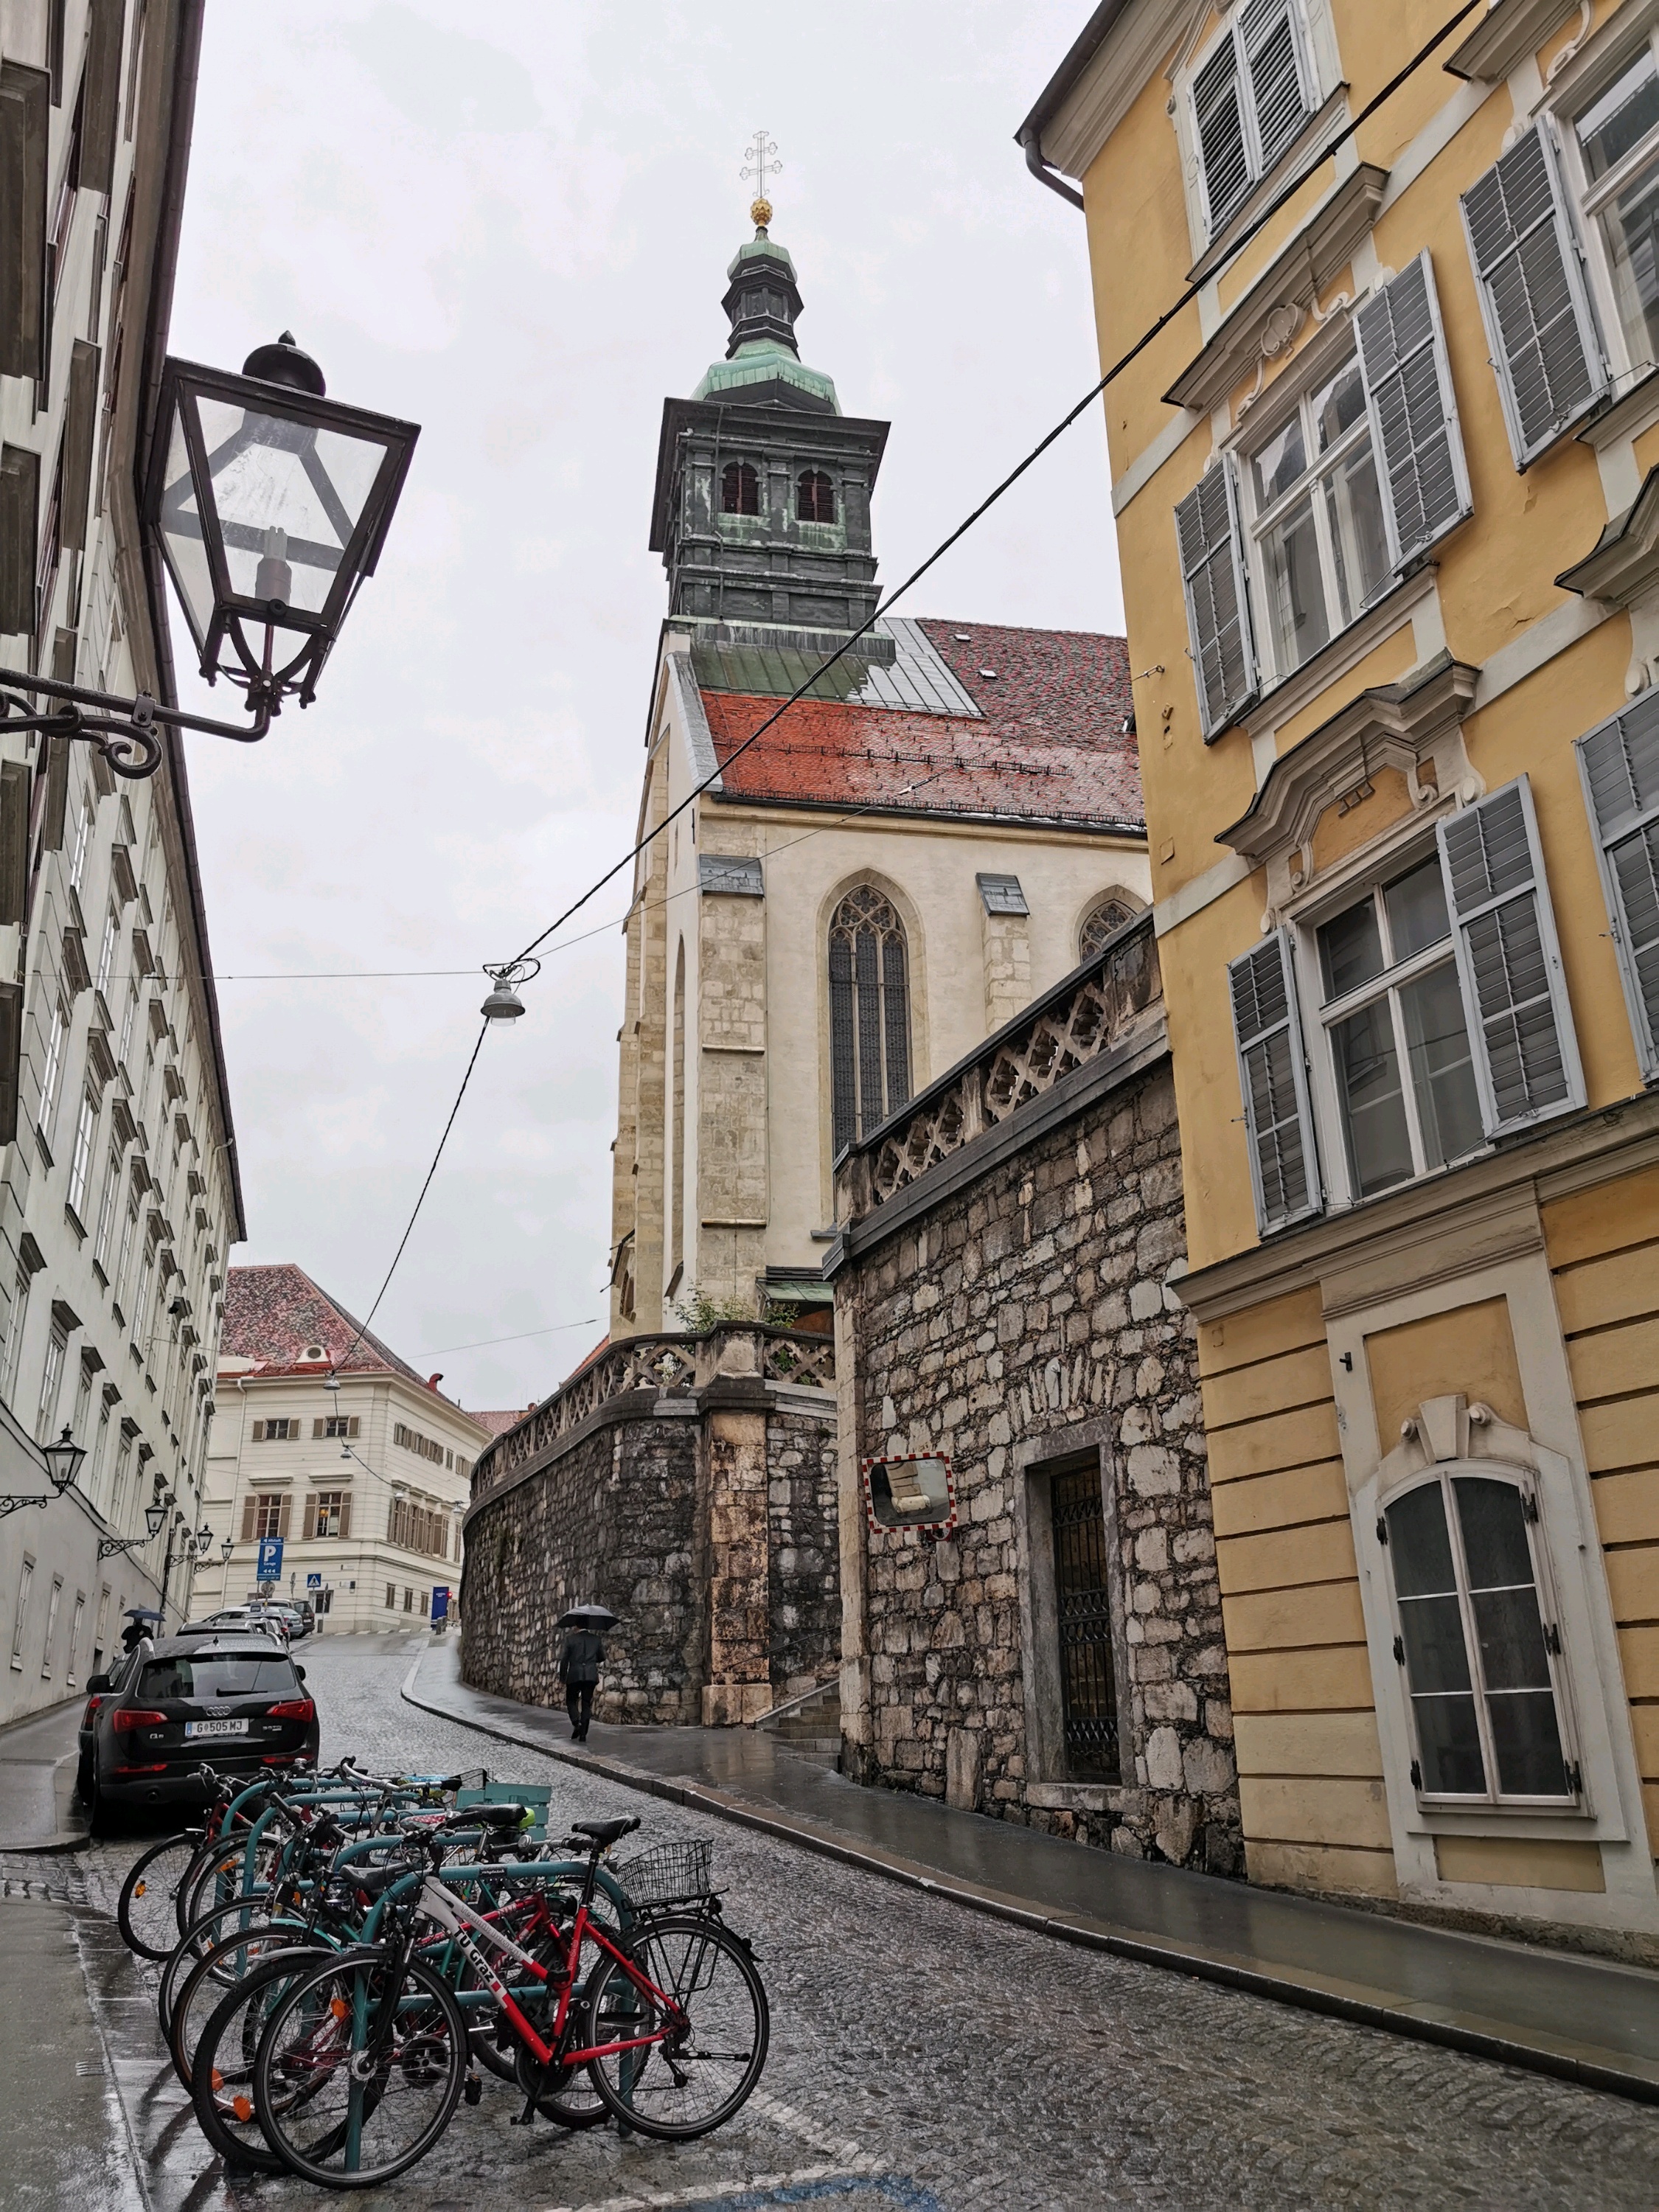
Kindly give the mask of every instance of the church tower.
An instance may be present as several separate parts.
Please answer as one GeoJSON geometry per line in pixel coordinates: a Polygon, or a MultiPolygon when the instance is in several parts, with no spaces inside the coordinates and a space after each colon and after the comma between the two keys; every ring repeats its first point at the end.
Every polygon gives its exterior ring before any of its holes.
{"type": "MultiPolygon", "coordinates": [[[[889,424],[842,415],[832,379],[802,362],[794,329],[803,307],[792,258],[768,233],[772,208],[763,197],[750,209],[757,231],[731,262],[723,306],[732,327],[725,358],[708,368],[690,398],[665,400],[660,436],[650,544],[662,554],[669,580],[670,618],[843,634],[858,629],[878,603],[869,509],[889,424]]],[[[867,659],[891,657],[875,645],[867,659]]]]}

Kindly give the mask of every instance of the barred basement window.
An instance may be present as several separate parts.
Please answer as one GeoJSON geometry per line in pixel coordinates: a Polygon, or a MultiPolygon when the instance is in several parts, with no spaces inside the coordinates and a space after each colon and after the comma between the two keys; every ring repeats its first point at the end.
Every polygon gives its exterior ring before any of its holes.
{"type": "Polygon", "coordinates": [[[907,1102],[910,1095],[909,1019],[906,945],[902,925],[889,902],[873,886],[855,887],[842,902],[830,923],[829,950],[831,1030],[833,1150],[866,1133],[907,1102]]]}
{"type": "Polygon", "coordinates": [[[760,511],[757,473],[751,464],[733,462],[726,465],[722,474],[721,494],[721,511],[727,514],[757,515],[760,511]]]}
{"type": "Polygon", "coordinates": [[[830,477],[823,471],[806,471],[799,476],[797,489],[797,515],[799,520],[828,524],[836,521],[835,491],[830,477]]]}
{"type": "Polygon", "coordinates": [[[1118,1718],[1114,1674],[1104,1516],[1098,1461],[1093,1459],[1075,1469],[1056,1472],[1052,1480],[1051,1514],[1062,1712],[1067,1776],[1075,1780],[1115,1780],[1119,1775],[1118,1718]]]}

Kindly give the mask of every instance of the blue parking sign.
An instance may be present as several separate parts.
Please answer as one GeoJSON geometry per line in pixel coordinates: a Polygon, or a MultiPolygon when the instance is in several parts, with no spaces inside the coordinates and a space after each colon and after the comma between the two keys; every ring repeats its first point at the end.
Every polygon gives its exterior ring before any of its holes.
{"type": "Polygon", "coordinates": [[[284,1542],[279,1537],[265,1537],[258,1540],[256,1578],[260,1581],[275,1581],[281,1576],[284,1542]]]}

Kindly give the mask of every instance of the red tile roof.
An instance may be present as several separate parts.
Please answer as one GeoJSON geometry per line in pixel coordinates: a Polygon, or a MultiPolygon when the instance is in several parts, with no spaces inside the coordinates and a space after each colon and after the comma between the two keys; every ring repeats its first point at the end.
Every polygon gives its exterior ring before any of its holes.
{"type": "Polygon", "coordinates": [[[228,1273],[221,1352],[237,1358],[255,1360],[264,1373],[323,1373],[334,1365],[342,1373],[392,1372],[426,1389],[427,1381],[294,1264],[230,1267],[228,1273]],[[304,1355],[314,1346],[322,1349],[322,1359],[307,1359],[304,1355]]]}
{"type": "Polygon", "coordinates": [[[521,1420],[535,1407],[532,1407],[509,1409],[485,1410],[466,1409],[466,1418],[487,1431],[492,1437],[502,1435],[521,1420]]]}
{"type": "Polygon", "coordinates": [[[796,805],[882,805],[906,811],[1118,828],[1145,835],[1136,738],[1123,726],[1133,713],[1126,640],[1116,636],[927,620],[919,626],[981,711],[981,719],[811,698],[797,702],[751,750],[727,766],[735,750],[778,708],[778,699],[704,689],[702,693],[726,797],[796,805]]]}

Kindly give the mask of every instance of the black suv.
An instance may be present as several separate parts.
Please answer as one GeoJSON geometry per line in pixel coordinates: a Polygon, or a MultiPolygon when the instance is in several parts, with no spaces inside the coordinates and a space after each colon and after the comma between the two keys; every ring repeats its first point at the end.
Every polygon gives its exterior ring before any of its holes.
{"type": "Polygon", "coordinates": [[[112,1674],[92,1677],[82,1727],[81,1779],[94,1833],[105,1833],[120,1808],[198,1804],[204,1795],[198,1770],[205,1760],[218,1772],[254,1779],[264,1772],[316,1760],[319,1734],[315,1703],[304,1691],[304,1671],[268,1635],[227,1631],[217,1634],[177,1636],[143,1644],[112,1674]]]}

